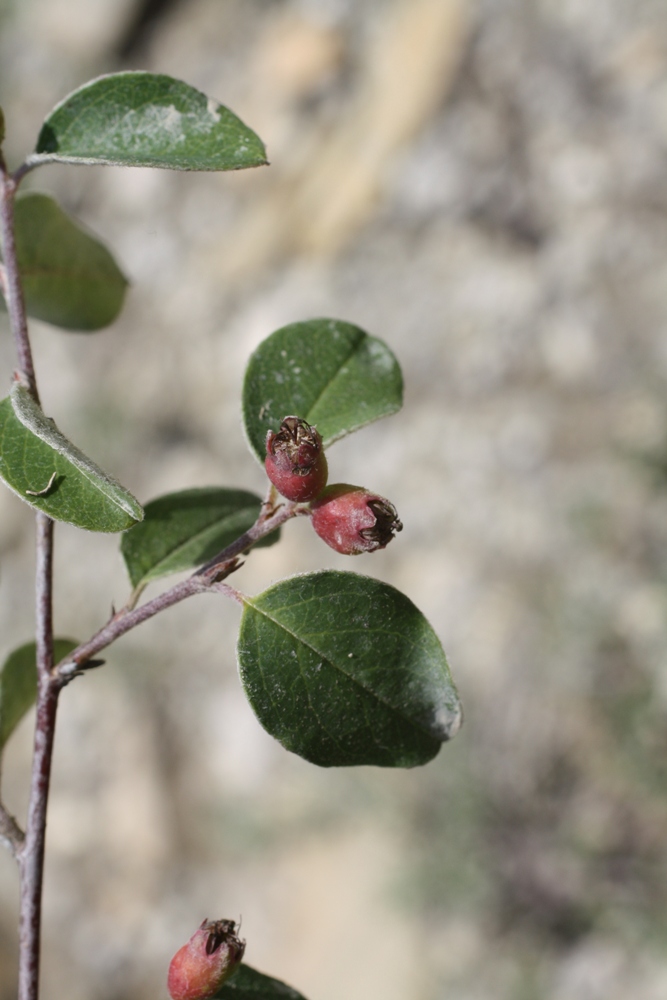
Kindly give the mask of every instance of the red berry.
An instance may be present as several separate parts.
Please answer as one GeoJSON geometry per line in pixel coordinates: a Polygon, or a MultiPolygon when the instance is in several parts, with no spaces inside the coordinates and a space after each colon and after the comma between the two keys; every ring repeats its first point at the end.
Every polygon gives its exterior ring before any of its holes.
{"type": "Polygon", "coordinates": [[[245,941],[237,938],[235,921],[223,919],[215,921],[205,920],[188,942],[174,956],[169,967],[167,987],[172,1000],[204,1000],[214,995],[222,984],[231,976],[241,962],[245,948],[245,941]]]}
{"type": "Polygon", "coordinates": [[[286,416],[282,422],[278,432],[269,431],[267,437],[267,453],[265,461],[266,472],[271,482],[282,495],[289,500],[297,502],[305,502],[311,500],[319,494],[326,484],[328,472],[327,462],[322,445],[322,440],[317,430],[301,418],[294,416],[286,416]]]}
{"type": "Polygon", "coordinates": [[[345,484],[336,484],[328,487],[311,505],[312,523],[317,534],[331,547],[342,554],[353,555],[384,548],[403,527],[395,508],[389,501],[363,488],[345,484]]]}

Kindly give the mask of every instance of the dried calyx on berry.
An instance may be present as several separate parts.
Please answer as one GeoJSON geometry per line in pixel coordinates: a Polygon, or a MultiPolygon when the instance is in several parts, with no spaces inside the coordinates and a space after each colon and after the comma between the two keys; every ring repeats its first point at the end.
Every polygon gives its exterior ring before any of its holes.
{"type": "Polygon", "coordinates": [[[313,526],[317,534],[331,547],[342,554],[353,555],[384,548],[403,527],[395,508],[388,500],[363,488],[346,484],[336,484],[326,488],[311,505],[311,517],[313,526]]]}
{"type": "Polygon", "coordinates": [[[311,500],[319,494],[326,484],[328,472],[327,462],[322,444],[322,440],[316,428],[297,416],[285,416],[277,432],[269,431],[267,437],[265,466],[267,474],[271,482],[284,497],[295,502],[305,502],[311,500]]]}
{"type": "Polygon", "coordinates": [[[237,924],[232,920],[223,919],[213,921],[205,920],[190,939],[174,956],[170,964],[167,984],[171,1000],[204,1000],[214,995],[222,984],[235,972],[243,957],[246,942],[237,936],[237,924]]]}

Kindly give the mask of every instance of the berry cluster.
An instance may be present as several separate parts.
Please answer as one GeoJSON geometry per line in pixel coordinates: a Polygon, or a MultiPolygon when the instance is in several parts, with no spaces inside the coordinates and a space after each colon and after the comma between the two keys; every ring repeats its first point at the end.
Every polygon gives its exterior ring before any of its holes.
{"type": "Polygon", "coordinates": [[[346,484],[327,485],[328,468],[321,437],[316,428],[297,416],[286,416],[277,432],[268,431],[267,439],[266,472],[271,482],[282,496],[294,502],[310,502],[311,522],[318,536],[337,552],[349,556],[384,548],[402,528],[402,524],[393,505],[387,500],[363,488],[346,484]]]}

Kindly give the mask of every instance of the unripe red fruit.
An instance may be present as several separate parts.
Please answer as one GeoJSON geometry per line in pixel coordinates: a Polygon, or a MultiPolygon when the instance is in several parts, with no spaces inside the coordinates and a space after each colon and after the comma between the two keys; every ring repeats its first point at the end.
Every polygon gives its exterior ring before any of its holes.
{"type": "Polygon", "coordinates": [[[345,484],[336,484],[326,488],[311,505],[312,524],[317,534],[331,547],[342,554],[355,555],[384,548],[403,527],[396,510],[389,501],[363,488],[345,484]]]}
{"type": "Polygon", "coordinates": [[[267,437],[267,451],[265,466],[268,477],[281,495],[291,501],[304,502],[311,500],[319,494],[326,484],[328,472],[327,462],[322,445],[322,439],[316,429],[297,416],[286,416],[282,422],[278,432],[269,431],[267,437]]]}
{"type": "Polygon", "coordinates": [[[204,1000],[214,995],[222,984],[231,976],[241,962],[245,949],[245,941],[237,938],[235,921],[223,919],[215,921],[205,920],[192,937],[174,956],[169,967],[167,987],[172,1000],[204,1000]]]}

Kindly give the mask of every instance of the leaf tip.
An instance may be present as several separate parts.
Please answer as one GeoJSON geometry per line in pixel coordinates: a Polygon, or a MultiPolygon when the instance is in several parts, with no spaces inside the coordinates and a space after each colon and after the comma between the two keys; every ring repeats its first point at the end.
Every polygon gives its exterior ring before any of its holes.
{"type": "Polygon", "coordinates": [[[460,730],[463,724],[464,718],[461,703],[457,700],[454,705],[445,705],[440,707],[435,713],[432,724],[432,733],[443,742],[447,742],[454,738],[460,730]]]}

